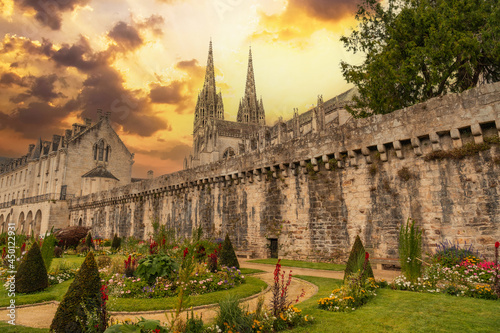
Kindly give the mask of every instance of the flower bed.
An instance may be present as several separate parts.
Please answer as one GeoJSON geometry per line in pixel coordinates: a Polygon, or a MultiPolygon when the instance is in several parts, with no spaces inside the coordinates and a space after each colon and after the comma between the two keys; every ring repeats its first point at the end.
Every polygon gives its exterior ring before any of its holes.
{"type": "Polygon", "coordinates": [[[197,273],[190,277],[189,282],[171,280],[165,277],[156,278],[155,282],[150,286],[147,281],[138,277],[128,277],[124,274],[114,273],[116,274],[106,274],[106,270],[101,270],[102,281],[108,285],[110,296],[125,298],[155,298],[172,297],[177,295],[179,288],[184,288],[189,291],[189,295],[199,295],[221,290],[227,290],[244,283],[245,278],[238,269],[232,268],[222,267],[220,271],[212,273],[206,269],[201,273],[197,273]]]}

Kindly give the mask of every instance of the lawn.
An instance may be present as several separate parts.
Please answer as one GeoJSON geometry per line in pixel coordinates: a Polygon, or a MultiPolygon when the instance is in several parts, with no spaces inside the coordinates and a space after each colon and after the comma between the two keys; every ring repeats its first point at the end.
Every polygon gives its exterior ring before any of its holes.
{"type": "MultiPolygon", "coordinates": [[[[43,291],[37,293],[29,294],[24,294],[16,293],[16,305],[29,304],[39,303],[54,300],[61,301],[69,286],[73,280],[72,279],[59,284],[55,285],[49,287],[43,291]]],[[[9,305],[10,299],[7,292],[4,288],[0,288],[0,307],[4,307],[9,305]]]]}
{"type": "Polygon", "coordinates": [[[315,317],[316,323],[312,326],[298,328],[291,331],[297,333],[334,332],[497,332],[500,325],[500,301],[494,301],[452,296],[441,294],[420,293],[387,289],[382,289],[377,292],[378,296],[362,307],[350,313],[336,313],[317,309],[317,299],[324,297],[328,297],[332,289],[338,287],[342,281],[316,277],[296,276],[319,286],[319,293],[313,297],[297,306],[302,309],[304,314],[309,314],[315,317]]]}
{"type": "Polygon", "coordinates": [[[0,322],[0,332],[5,333],[48,333],[50,329],[41,329],[22,326],[16,325],[12,325],[5,322],[0,322]]]}
{"type": "MultiPolygon", "coordinates": [[[[345,270],[345,265],[336,264],[330,263],[319,263],[302,261],[294,260],[281,259],[280,264],[284,267],[294,267],[301,268],[316,269],[336,271],[341,271],[345,270]]],[[[279,259],[269,258],[267,259],[256,259],[246,261],[252,263],[256,263],[274,265],[274,267],[279,259]]]]}

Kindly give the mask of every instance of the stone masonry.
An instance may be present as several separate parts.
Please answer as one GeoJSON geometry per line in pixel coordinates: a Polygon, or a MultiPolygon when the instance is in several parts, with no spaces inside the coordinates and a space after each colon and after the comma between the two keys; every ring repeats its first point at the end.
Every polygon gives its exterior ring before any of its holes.
{"type": "Polygon", "coordinates": [[[189,236],[194,228],[202,226],[206,234],[221,238],[228,232],[237,249],[251,252],[256,256],[269,256],[270,239],[278,239],[279,256],[287,258],[327,260],[345,256],[358,233],[372,255],[378,257],[397,257],[398,229],[410,216],[424,229],[424,247],[430,251],[439,241],[448,240],[471,244],[490,259],[493,255],[493,243],[500,238],[500,202],[499,197],[500,149],[497,143],[500,126],[500,82],[470,89],[462,94],[452,94],[385,115],[379,115],[359,120],[351,119],[338,112],[326,119],[313,121],[308,135],[293,136],[288,140],[214,162],[152,179],[72,199],[69,203],[71,224],[84,224],[93,228],[106,238],[112,235],[146,237],[153,232],[151,222],[155,219],[173,229],[181,236],[189,236]],[[484,150],[461,159],[428,159],[430,153],[453,151],[473,144],[482,144],[485,140],[491,143],[484,150]]]}

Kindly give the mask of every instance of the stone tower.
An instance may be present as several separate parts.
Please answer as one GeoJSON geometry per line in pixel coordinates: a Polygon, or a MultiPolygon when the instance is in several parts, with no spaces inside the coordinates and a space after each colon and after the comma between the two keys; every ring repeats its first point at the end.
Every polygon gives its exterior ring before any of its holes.
{"type": "Polygon", "coordinates": [[[246,83],[245,94],[242,100],[240,101],[237,118],[237,121],[241,123],[249,123],[254,124],[265,125],[265,114],[262,99],[258,100],[257,98],[254,75],[251,49],[250,48],[249,55],[247,77],[246,83]]]}
{"type": "Polygon", "coordinates": [[[194,151],[195,157],[197,157],[198,153],[203,150],[207,150],[209,143],[209,139],[208,134],[213,126],[215,126],[214,119],[224,119],[224,110],[221,92],[217,93],[215,79],[214,61],[213,58],[212,42],[210,40],[208,58],[207,62],[205,79],[203,88],[199,94],[195,110],[194,129],[193,135],[194,151]]]}

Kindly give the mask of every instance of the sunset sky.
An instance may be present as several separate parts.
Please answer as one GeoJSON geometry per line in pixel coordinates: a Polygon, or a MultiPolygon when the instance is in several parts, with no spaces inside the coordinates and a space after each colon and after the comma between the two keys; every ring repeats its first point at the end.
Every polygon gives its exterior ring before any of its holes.
{"type": "Polygon", "coordinates": [[[252,48],[257,94],[263,98],[267,124],[273,124],[279,117],[290,118],[295,107],[304,112],[314,104],[319,93],[327,100],[351,87],[343,80],[340,70],[340,60],[359,61],[359,57],[355,57],[344,50],[339,38],[355,26],[356,0],[72,0],[0,0],[0,156],[19,157],[27,153],[28,145],[40,137],[49,141],[53,134],[63,134],[65,129],[87,116],[95,121],[97,109],[111,112],[112,124],[132,153],[136,153],[132,176],[144,178],[148,169],[154,170],[156,176],[181,169],[184,156],[189,154],[192,143],[193,115],[198,92],[202,87],[210,38],[213,44],[217,88],[222,91],[226,120],[236,120],[237,106],[244,93],[249,46],[252,48]]]}

